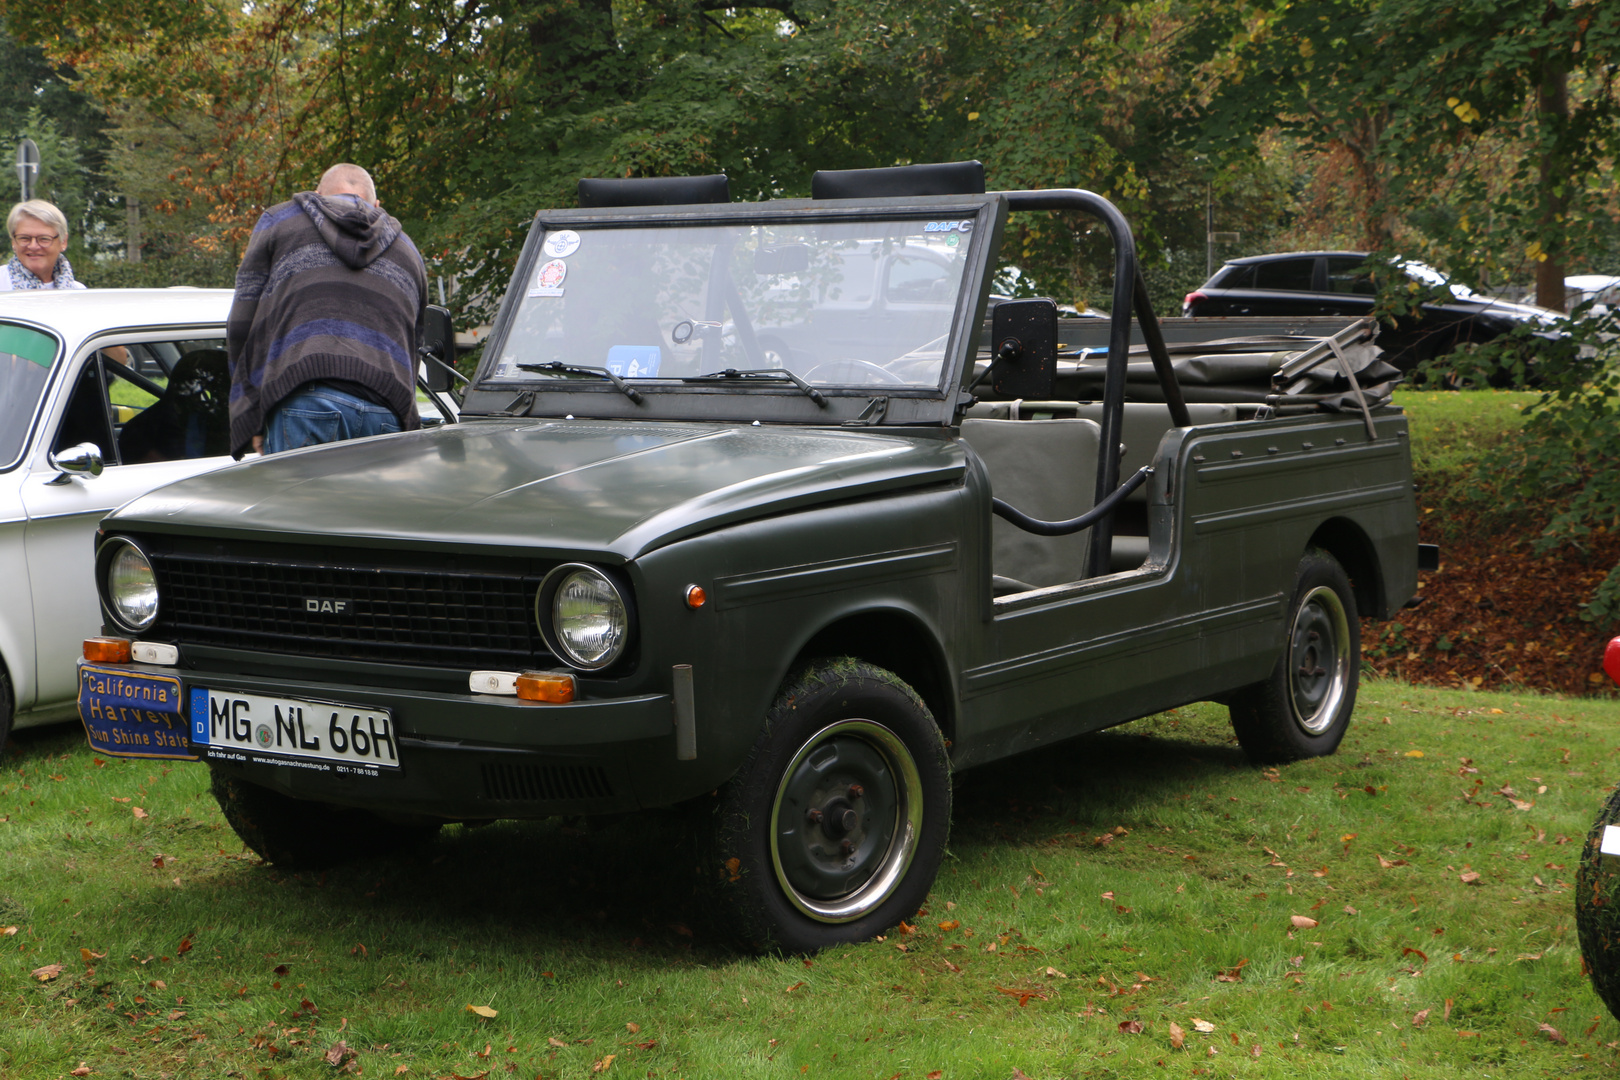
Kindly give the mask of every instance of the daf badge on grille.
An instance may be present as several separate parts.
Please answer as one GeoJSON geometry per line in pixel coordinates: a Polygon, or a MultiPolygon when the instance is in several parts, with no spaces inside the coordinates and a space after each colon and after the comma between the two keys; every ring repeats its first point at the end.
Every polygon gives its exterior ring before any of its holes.
{"type": "Polygon", "coordinates": [[[341,614],[347,611],[351,602],[347,600],[334,600],[328,599],[306,598],[305,603],[306,611],[317,613],[330,613],[341,614]]]}

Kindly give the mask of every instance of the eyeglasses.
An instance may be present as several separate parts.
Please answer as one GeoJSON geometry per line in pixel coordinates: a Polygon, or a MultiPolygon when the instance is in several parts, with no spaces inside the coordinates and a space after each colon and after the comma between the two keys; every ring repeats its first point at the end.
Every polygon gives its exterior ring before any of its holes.
{"type": "Polygon", "coordinates": [[[14,244],[25,247],[38,246],[48,246],[58,240],[58,235],[42,235],[38,236],[28,235],[17,235],[12,237],[14,244]]]}

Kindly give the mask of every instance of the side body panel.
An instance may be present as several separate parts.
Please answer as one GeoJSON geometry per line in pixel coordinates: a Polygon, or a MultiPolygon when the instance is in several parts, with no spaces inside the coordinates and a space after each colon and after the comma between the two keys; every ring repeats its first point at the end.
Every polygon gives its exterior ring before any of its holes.
{"type": "Polygon", "coordinates": [[[959,766],[978,763],[1195,700],[1216,697],[1266,677],[1283,643],[1286,611],[1300,557],[1312,543],[1331,536],[1371,614],[1388,613],[1415,592],[1416,521],[1404,417],[1391,411],[1378,418],[1378,438],[1370,441],[1359,417],[1239,422],[1191,430],[1163,446],[1149,494],[1150,556],[1142,569],[997,601],[983,637],[962,658],[960,733],[953,757],[959,766]],[[1359,548],[1340,538],[1360,536],[1359,548]]]}

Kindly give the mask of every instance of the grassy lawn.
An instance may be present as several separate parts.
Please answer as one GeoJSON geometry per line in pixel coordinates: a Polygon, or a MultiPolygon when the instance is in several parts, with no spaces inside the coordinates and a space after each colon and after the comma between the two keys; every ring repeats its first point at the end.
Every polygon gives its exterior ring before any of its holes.
{"type": "Polygon", "coordinates": [[[1336,757],[1264,771],[1245,764],[1217,706],[1191,707],[959,777],[951,857],[910,930],[810,958],[741,956],[708,930],[684,887],[678,835],[658,818],[630,818],[588,833],[557,822],[450,830],[417,858],[365,862],[320,876],[286,875],[246,852],[220,820],[199,765],[97,759],[70,728],[14,738],[0,772],[0,957],[0,1074],[11,1080],[66,1077],[83,1063],[91,1077],[446,1077],[1095,1077],[1128,1076],[1377,1077],[1540,1076],[1611,1070],[1620,1060],[1620,1025],[1603,1010],[1582,973],[1570,894],[1585,832],[1614,776],[1620,703],[1464,693],[1367,683],[1352,731],[1336,757]]]}
{"type": "Polygon", "coordinates": [[[1540,398],[1538,392],[1501,390],[1433,391],[1396,390],[1392,402],[1404,409],[1408,417],[1415,472],[1421,476],[1428,474],[1456,475],[1472,463],[1478,452],[1516,433],[1523,424],[1523,409],[1540,398]]]}

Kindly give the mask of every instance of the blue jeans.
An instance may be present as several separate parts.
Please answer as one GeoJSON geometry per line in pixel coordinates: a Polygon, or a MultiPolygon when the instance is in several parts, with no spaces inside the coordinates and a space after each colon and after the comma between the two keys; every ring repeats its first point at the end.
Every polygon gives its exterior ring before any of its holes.
{"type": "Polygon", "coordinates": [[[389,408],[320,383],[310,383],[304,385],[279,403],[269,416],[265,432],[264,453],[269,454],[318,444],[400,431],[399,420],[389,408]]]}

